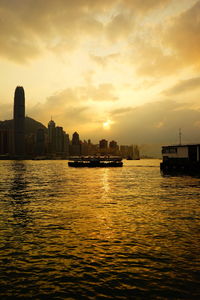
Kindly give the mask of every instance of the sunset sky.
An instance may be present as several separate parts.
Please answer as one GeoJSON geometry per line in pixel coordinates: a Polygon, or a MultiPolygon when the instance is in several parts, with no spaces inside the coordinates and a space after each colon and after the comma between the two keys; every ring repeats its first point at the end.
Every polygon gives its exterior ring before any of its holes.
{"type": "Polygon", "coordinates": [[[15,87],[20,84],[24,87],[26,96],[26,114],[46,125],[51,118],[69,134],[78,131],[82,139],[90,138],[95,142],[101,138],[114,139],[121,143],[135,144],[172,143],[178,143],[178,131],[181,127],[183,142],[200,142],[200,1],[192,0],[75,0],[0,0],[0,66],[1,74],[0,97],[0,120],[12,118],[13,98],[15,87]]]}

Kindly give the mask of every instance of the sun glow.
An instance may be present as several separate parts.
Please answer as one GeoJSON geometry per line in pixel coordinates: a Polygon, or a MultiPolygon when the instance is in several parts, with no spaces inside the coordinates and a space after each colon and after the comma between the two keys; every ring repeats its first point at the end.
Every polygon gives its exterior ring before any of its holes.
{"type": "Polygon", "coordinates": [[[111,125],[112,124],[114,123],[110,120],[108,120],[103,123],[103,127],[105,130],[109,130],[111,125]]]}

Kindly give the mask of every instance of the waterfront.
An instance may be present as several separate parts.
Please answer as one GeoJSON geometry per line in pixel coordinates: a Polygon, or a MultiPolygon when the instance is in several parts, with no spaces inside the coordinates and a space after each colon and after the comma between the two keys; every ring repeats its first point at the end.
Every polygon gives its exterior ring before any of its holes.
{"type": "Polygon", "coordinates": [[[88,169],[77,169],[69,168],[66,161],[0,161],[0,236],[1,244],[0,265],[1,299],[18,298],[33,299],[198,299],[200,295],[199,281],[200,261],[199,257],[200,239],[200,179],[189,177],[161,177],[159,167],[160,160],[142,160],[138,161],[124,161],[124,168],[88,169]]]}

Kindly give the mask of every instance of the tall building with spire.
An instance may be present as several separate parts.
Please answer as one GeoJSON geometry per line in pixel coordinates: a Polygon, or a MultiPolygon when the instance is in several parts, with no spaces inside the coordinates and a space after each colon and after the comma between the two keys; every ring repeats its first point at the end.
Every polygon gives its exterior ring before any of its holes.
{"type": "Polygon", "coordinates": [[[25,95],[23,87],[19,86],[17,86],[15,90],[14,99],[14,126],[13,130],[14,138],[14,154],[17,156],[23,156],[25,153],[25,95]]]}

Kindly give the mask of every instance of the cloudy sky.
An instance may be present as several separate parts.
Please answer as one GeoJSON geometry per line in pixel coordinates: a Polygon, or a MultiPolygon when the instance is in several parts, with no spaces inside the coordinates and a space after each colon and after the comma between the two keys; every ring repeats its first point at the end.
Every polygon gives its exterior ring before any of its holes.
{"type": "Polygon", "coordinates": [[[67,132],[71,135],[74,131],[78,131],[82,139],[91,138],[94,142],[101,138],[115,138],[119,143],[150,144],[158,143],[165,144],[178,142],[178,129],[182,128],[182,141],[187,142],[200,142],[200,1],[194,0],[44,0],[0,0],[0,68],[1,74],[0,97],[0,120],[12,118],[13,98],[14,90],[17,85],[23,85],[26,95],[26,114],[46,125],[51,118],[67,132]]]}

